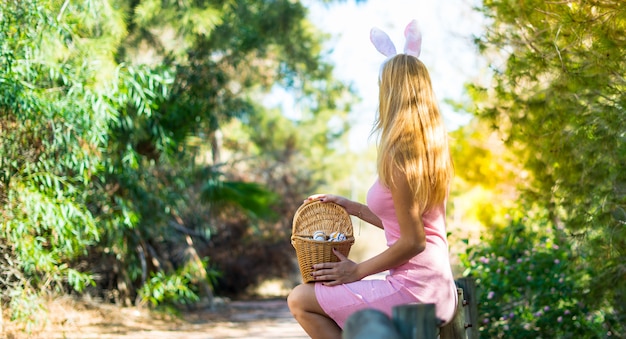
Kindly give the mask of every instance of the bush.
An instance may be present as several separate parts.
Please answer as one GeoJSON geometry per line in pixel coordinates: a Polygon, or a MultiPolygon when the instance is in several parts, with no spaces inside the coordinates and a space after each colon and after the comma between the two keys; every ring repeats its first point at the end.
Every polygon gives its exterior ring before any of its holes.
{"type": "Polygon", "coordinates": [[[481,243],[468,250],[461,258],[463,264],[466,269],[464,275],[474,277],[481,291],[478,302],[481,334],[489,338],[600,338],[611,337],[618,334],[610,328],[615,319],[610,319],[612,312],[606,312],[607,308],[592,307],[583,303],[584,295],[590,291],[586,284],[589,280],[589,273],[580,269],[584,256],[575,245],[575,241],[560,228],[547,223],[532,225],[528,220],[512,220],[508,227],[494,230],[489,236],[481,237],[481,243]]]}

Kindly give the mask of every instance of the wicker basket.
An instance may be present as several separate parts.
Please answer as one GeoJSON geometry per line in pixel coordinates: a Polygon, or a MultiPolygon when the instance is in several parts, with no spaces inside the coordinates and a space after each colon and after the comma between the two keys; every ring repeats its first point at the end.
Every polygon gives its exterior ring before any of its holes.
{"type": "Polygon", "coordinates": [[[342,255],[348,256],[350,249],[354,242],[352,222],[350,217],[343,207],[337,204],[330,202],[324,203],[317,200],[311,202],[307,202],[300,206],[296,212],[293,221],[293,226],[291,242],[295,249],[303,281],[307,283],[315,280],[311,277],[312,265],[325,262],[338,262],[339,260],[336,255],[332,252],[332,248],[336,248],[342,255]],[[325,241],[315,240],[312,238],[313,232],[322,230],[327,236],[333,232],[341,232],[346,236],[346,240],[342,241],[325,241]]]}

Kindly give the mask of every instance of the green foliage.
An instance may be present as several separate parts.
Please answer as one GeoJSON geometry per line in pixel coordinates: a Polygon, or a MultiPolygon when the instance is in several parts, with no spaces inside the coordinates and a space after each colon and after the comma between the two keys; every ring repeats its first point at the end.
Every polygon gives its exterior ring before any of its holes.
{"type": "MultiPolygon", "coordinates": [[[[129,64],[147,63],[148,69],[170,71],[172,82],[163,84],[166,91],[152,90],[157,96],[142,97],[150,110],[144,113],[137,104],[122,111],[118,122],[112,126],[111,140],[105,157],[110,169],[103,181],[107,194],[98,198],[97,204],[103,213],[100,217],[107,227],[100,247],[95,250],[123,261],[128,268],[129,284],[146,273],[136,248],[143,248],[160,267],[167,267],[168,255],[162,255],[160,249],[170,248],[182,231],[217,238],[224,224],[243,223],[256,234],[284,232],[276,226],[275,215],[287,217],[281,199],[289,198],[273,183],[285,184],[280,176],[287,175],[292,182],[304,179],[306,172],[292,178],[290,170],[272,172],[277,164],[271,162],[275,149],[285,148],[278,131],[299,124],[314,124],[311,135],[322,135],[314,149],[327,148],[348,129],[340,128],[333,134],[325,133],[329,120],[346,114],[343,101],[348,101],[349,89],[332,77],[332,68],[323,61],[319,50],[324,37],[306,18],[306,9],[299,1],[243,1],[220,3],[193,2],[183,6],[178,2],[147,1],[125,2],[121,7],[128,17],[128,36],[119,47],[118,59],[129,64]],[[300,122],[285,121],[270,132],[256,124],[269,112],[257,103],[275,87],[281,87],[299,97],[306,115],[300,122]],[[226,143],[235,132],[230,127],[237,122],[245,125],[244,142],[226,143]],[[182,228],[172,229],[172,220],[182,228]],[[246,153],[251,148],[259,152],[246,153]]],[[[310,145],[303,141],[289,151],[307,152],[310,145]]],[[[290,158],[280,163],[287,168],[304,165],[290,158]]],[[[151,81],[141,80],[136,88],[145,89],[151,81]]],[[[182,264],[173,260],[174,267],[182,264]]]]}
{"type": "Polygon", "coordinates": [[[476,183],[488,189],[494,189],[501,185],[515,181],[516,178],[510,164],[514,159],[499,139],[498,135],[478,120],[474,119],[467,124],[451,132],[451,152],[454,159],[455,171],[455,175],[466,181],[476,183]]]}
{"type": "MultiPolygon", "coordinates": [[[[92,70],[76,66],[84,47],[81,41],[77,41],[74,49],[65,53],[48,49],[51,45],[74,38],[80,29],[53,19],[54,4],[34,1],[8,1],[1,4],[0,37],[0,65],[3,70],[0,74],[0,131],[2,135],[0,145],[0,237],[12,245],[17,267],[25,274],[20,290],[26,293],[50,286],[61,290],[66,280],[75,290],[80,290],[92,282],[90,276],[71,268],[67,263],[85,253],[86,247],[95,243],[99,238],[96,222],[86,203],[86,190],[99,164],[99,150],[105,142],[101,135],[106,134],[106,116],[99,115],[92,110],[92,102],[97,96],[89,86],[95,76],[92,70]]],[[[77,18],[68,12],[64,18],[69,22],[77,18]]]]}
{"type": "Polygon", "coordinates": [[[10,291],[10,301],[9,305],[11,310],[11,321],[17,321],[25,326],[24,327],[25,332],[30,333],[35,329],[41,326],[46,319],[44,315],[44,310],[43,299],[39,296],[31,292],[20,287],[10,291]]]}
{"type": "MultiPolygon", "coordinates": [[[[307,11],[300,1],[139,1],[121,0],[107,1],[11,0],[0,2],[0,241],[3,257],[1,269],[12,277],[2,281],[2,296],[16,306],[15,312],[26,314],[20,303],[43,291],[86,291],[100,296],[117,295],[120,302],[128,302],[141,293],[153,303],[191,302],[199,282],[188,275],[186,249],[208,244],[223,225],[235,223],[264,232],[242,230],[242,234],[264,234],[263,242],[283,233],[294,201],[322,180],[308,177],[331,163],[330,150],[348,129],[344,119],[353,96],[350,88],[335,79],[320,50],[325,37],[306,17],[307,11]],[[275,88],[282,88],[297,97],[304,117],[293,122],[257,104],[275,88]],[[230,140],[228,126],[238,121],[247,141],[223,147],[218,139],[230,140]],[[300,127],[309,133],[285,147],[284,141],[296,140],[300,127]],[[277,133],[254,129],[256,123],[277,133]],[[312,156],[324,159],[323,163],[308,159],[312,156]],[[9,296],[10,290],[22,292],[9,296]]],[[[203,279],[215,279],[215,271],[205,270],[203,279]]]]}
{"type": "Polygon", "coordinates": [[[516,153],[529,175],[527,182],[522,185],[523,209],[527,211],[545,211],[553,227],[563,227],[574,237],[583,239],[579,249],[584,260],[577,261],[575,270],[586,272],[588,279],[579,280],[580,288],[591,291],[583,297],[583,302],[595,309],[603,307],[607,316],[615,315],[623,328],[626,323],[626,286],[623,282],[626,259],[626,225],[620,216],[626,208],[626,92],[626,83],[623,76],[626,65],[626,6],[622,0],[549,2],[536,0],[520,2],[502,1],[485,1],[481,11],[490,21],[486,33],[476,39],[479,49],[491,59],[492,83],[484,87],[475,85],[469,88],[476,100],[476,114],[502,133],[508,147],[516,153]]]}
{"type": "MultiPolygon", "coordinates": [[[[208,258],[201,262],[202,267],[197,267],[196,263],[190,261],[188,264],[169,274],[161,271],[151,273],[150,277],[141,287],[139,291],[139,295],[143,302],[148,302],[155,307],[171,307],[179,305],[189,305],[199,300],[196,277],[198,276],[198,270],[205,270],[208,263],[208,258]]],[[[219,276],[219,272],[212,270],[208,270],[206,278],[208,284],[215,284],[216,280],[219,276]]]]}
{"type": "Polygon", "coordinates": [[[462,213],[463,224],[474,220],[489,229],[496,227],[505,227],[509,221],[506,216],[511,208],[515,207],[518,197],[517,186],[525,181],[528,174],[521,170],[518,161],[500,139],[499,135],[490,128],[481,120],[474,119],[469,123],[451,132],[450,148],[455,168],[455,181],[453,185],[454,189],[451,193],[453,203],[452,207],[455,214],[462,213]]]}
{"type": "Polygon", "coordinates": [[[210,207],[217,208],[223,207],[227,205],[235,206],[251,216],[257,218],[270,219],[275,216],[271,208],[276,202],[278,198],[276,194],[266,189],[261,184],[236,181],[229,181],[221,179],[219,173],[208,174],[208,179],[202,188],[201,197],[210,207]]]}
{"type": "Polygon", "coordinates": [[[607,312],[606,305],[590,304],[585,302],[590,292],[585,282],[590,279],[586,271],[579,271],[579,264],[586,259],[563,228],[552,228],[549,223],[535,223],[525,218],[512,220],[508,226],[482,238],[480,243],[461,257],[466,270],[465,274],[475,277],[481,292],[479,303],[481,334],[491,338],[604,338],[619,335],[623,329],[612,312],[607,312]]]}

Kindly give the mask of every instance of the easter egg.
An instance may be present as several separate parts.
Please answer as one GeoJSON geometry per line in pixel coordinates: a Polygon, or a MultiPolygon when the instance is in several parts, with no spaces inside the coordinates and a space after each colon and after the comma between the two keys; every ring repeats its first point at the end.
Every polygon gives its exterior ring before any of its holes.
{"type": "Polygon", "coordinates": [[[332,241],[338,242],[339,241],[344,241],[346,240],[346,236],[343,233],[339,232],[332,232],[329,237],[329,240],[332,241]]]}
{"type": "Polygon", "coordinates": [[[326,236],[324,232],[319,230],[313,233],[313,239],[319,241],[324,241],[326,240],[326,236]]]}

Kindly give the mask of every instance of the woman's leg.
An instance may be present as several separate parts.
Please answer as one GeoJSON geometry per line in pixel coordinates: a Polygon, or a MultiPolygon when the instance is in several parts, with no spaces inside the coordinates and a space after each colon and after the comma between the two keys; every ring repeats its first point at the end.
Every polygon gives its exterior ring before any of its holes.
{"type": "Polygon", "coordinates": [[[288,297],[288,305],[292,314],[309,336],[314,339],[320,338],[325,339],[341,338],[341,329],[323,310],[319,304],[316,297],[314,284],[309,283],[296,286],[291,292],[288,297]]]}

